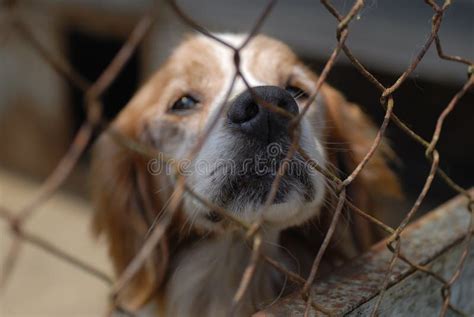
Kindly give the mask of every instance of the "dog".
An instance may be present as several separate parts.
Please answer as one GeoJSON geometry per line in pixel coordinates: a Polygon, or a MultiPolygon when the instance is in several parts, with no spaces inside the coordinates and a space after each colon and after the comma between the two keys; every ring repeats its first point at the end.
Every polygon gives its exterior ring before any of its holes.
{"type": "MultiPolygon", "coordinates": [[[[327,178],[310,167],[298,150],[289,161],[270,206],[265,205],[278,169],[291,146],[293,133],[289,130],[291,118],[299,114],[315,90],[318,77],[282,42],[263,35],[254,36],[240,52],[240,76],[233,82],[235,71],[233,50],[206,36],[195,35],[187,38],[124,108],[108,128],[128,138],[154,148],[177,160],[186,159],[204,132],[214,123],[212,131],[198,152],[189,159],[186,170],[186,184],[197,195],[224,209],[234,217],[250,224],[261,219],[263,240],[261,251],[295,272],[305,276],[326,232],[335,208],[335,197],[327,178]]],[[[147,316],[225,316],[230,314],[231,302],[249,260],[251,248],[242,229],[218,214],[186,191],[179,206],[153,254],[121,293],[123,306],[134,311],[145,308],[147,316]]],[[[103,133],[95,146],[93,160],[94,200],[96,211],[94,218],[95,231],[106,236],[110,254],[117,274],[123,272],[145,241],[151,224],[161,219],[166,212],[176,184],[176,176],[163,170],[152,169],[149,159],[117,143],[109,134],[103,133]]],[[[297,144],[319,166],[343,177],[352,171],[368,152],[376,133],[375,127],[357,106],[346,101],[340,93],[324,83],[318,95],[309,106],[298,127],[297,144]]],[[[384,142],[347,190],[347,199],[364,210],[375,210],[381,197],[397,196],[400,190],[396,177],[386,162],[393,154],[384,142]]],[[[360,253],[373,242],[378,233],[364,218],[353,216],[346,210],[322,264],[322,270],[329,270],[360,253]]],[[[245,294],[234,312],[236,316],[247,316],[275,300],[281,294],[292,290],[291,286],[284,287],[285,276],[258,260],[255,273],[245,294]]],[[[242,35],[221,34],[216,36],[237,48],[247,38],[242,35]]]]}

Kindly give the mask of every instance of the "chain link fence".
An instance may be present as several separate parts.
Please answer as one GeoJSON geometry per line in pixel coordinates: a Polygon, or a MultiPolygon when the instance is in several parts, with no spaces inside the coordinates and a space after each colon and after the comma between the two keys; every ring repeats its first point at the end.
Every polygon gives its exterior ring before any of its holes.
{"type": "MultiPolygon", "coordinates": [[[[101,98],[148,33],[156,19],[157,5],[151,7],[134,28],[124,45],[96,81],[92,83],[85,79],[69,64],[51,54],[33,34],[27,25],[15,13],[16,0],[3,2],[4,10],[9,10],[8,22],[16,35],[21,37],[56,71],[67,81],[83,92],[87,118],[78,131],[67,152],[54,170],[42,184],[36,195],[18,212],[14,212],[7,206],[0,206],[0,219],[8,224],[14,239],[3,267],[3,276],[7,276],[15,265],[20,245],[24,243],[32,244],[54,257],[90,274],[110,286],[111,312],[120,311],[133,317],[134,312],[126,311],[121,304],[121,292],[141,268],[160,241],[185,192],[223,217],[241,226],[252,245],[252,253],[232,302],[232,307],[236,307],[242,299],[255,272],[256,263],[261,259],[301,286],[299,293],[306,302],[305,316],[315,311],[330,317],[333,313],[315,303],[310,290],[318,272],[322,258],[328,247],[344,206],[389,234],[386,244],[392,255],[385,271],[385,277],[380,285],[378,298],[370,314],[376,316],[390,282],[390,276],[397,261],[402,261],[413,269],[436,279],[443,302],[439,315],[444,317],[449,310],[460,315],[468,315],[459,307],[455,307],[451,302],[451,288],[459,278],[469,251],[469,246],[474,229],[473,219],[474,199],[470,192],[458,185],[439,165],[441,159],[436,147],[443,129],[443,124],[460,100],[474,85],[473,62],[462,57],[449,55],[444,52],[438,32],[442,24],[443,16],[452,2],[447,0],[440,4],[433,0],[425,0],[426,5],[433,10],[431,31],[427,39],[408,67],[392,85],[386,86],[367,70],[346,44],[350,31],[350,25],[364,6],[364,0],[356,0],[346,13],[339,12],[329,0],[320,1],[338,23],[335,33],[337,44],[318,78],[316,89],[298,115],[292,118],[292,125],[297,126],[315,99],[339,55],[345,54],[353,65],[380,93],[380,105],[386,113],[370,149],[352,172],[344,180],[320,166],[308,156],[298,144],[298,129],[292,129],[292,144],[286,155],[287,160],[298,152],[318,172],[324,175],[339,198],[322,244],[318,251],[308,276],[301,276],[287,269],[275,260],[261,252],[262,239],[261,232],[262,220],[249,224],[234,218],[230,213],[195,193],[186,183],[186,179],[174,165],[176,176],[176,186],[166,214],[150,229],[150,233],[137,255],[117,279],[113,279],[106,274],[66,252],[62,248],[52,244],[25,229],[24,225],[43,203],[55,194],[71,173],[86,150],[96,130],[107,131],[120,145],[149,158],[164,157],[165,162],[171,164],[159,150],[129,139],[115,131],[102,129],[107,126],[102,114],[103,108],[101,98]],[[359,175],[380,145],[389,123],[393,123],[425,149],[426,160],[430,163],[430,170],[415,202],[397,227],[392,227],[373,217],[368,211],[362,210],[346,199],[346,189],[359,175]],[[470,216],[469,226],[464,235],[464,243],[455,270],[449,278],[445,278],[428,267],[414,261],[403,252],[401,235],[418,210],[429,190],[435,177],[439,177],[455,192],[467,197],[470,216]],[[430,139],[425,139],[410,128],[395,114],[396,102],[394,94],[413,72],[431,46],[436,48],[439,58],[456,63],[465,64],[468,69],[468,79],[447,105],[437,120],[435,129],[430,139]]],[[[270,0],[250,30],[246,39],[241,46],[235,47],[208,31],[205,26],[197,22],[180,7],[176,1],[169,0],[168,4],[179,18],[196,31],[231,49],[234,54],[235,71],[233,82],[239,77],[251,89],[240,69],[240,53],[258,32],[277,2],[270,0]]],[[[269,207],[275,197],[282,175],[285,171],[286,165],[282,163],[263,208],[269,207]]],[[[214,120],[199,138],[189,156],[194,158],[214,128],[214,120]]],[[[233,87],[233,83],[226,93],[228,98],[233,87]]],[[[271,105],[265,105],[274,110],[282,111],[271,105]]]]}

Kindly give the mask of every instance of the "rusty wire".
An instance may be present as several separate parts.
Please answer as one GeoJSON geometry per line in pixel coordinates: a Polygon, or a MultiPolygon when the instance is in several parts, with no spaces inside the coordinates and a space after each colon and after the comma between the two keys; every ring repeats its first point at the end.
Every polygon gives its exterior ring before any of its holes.
{"type": "MultiPolygon", "coordinates": [[[[292,143],[286,154],[286,159],[291,159],[297,152],[317,171],[326,177],[337,196],[337,206],[322,244],[314,260],[309,276],[305,278],[287,269],[279,263],[261,252],[262,238],[260,234],[263,219],[250,224],[236,218],[230,213],[195,193],[186,183],[186,179],[176,166],[172,166],[177,176],[175,189],[166,213],[159,221],[154,221],[143,247],[115,282],[103,272],[67,253],[39,237],[26,231],[23,226],[30,216],[61,187],[78,162],[95,132],[106,124],[103,119],[101,97],[113,82],[147,34],[156,20],[157,4],[141,18],[120,50],[109,65],[94,83],[87,81],[68,63],[49,52],[33,34],[27,25],[14,13],[15,1],[8,1],[3,5],[12,12],[9,22],[14,31],[59,74],[82,92],[85,98],[86,120],[77,133],[69,149],[55,169],[42,184],[35,197],[15,214],[5,206],[0,206],[0,219],[9,224],[14,239],[5,262],[0,282],[4,283],[15,263],[22,242],[29,243],[101,280],[111,287],[112,308],[129,315],[135,315],[123,309],[120,304],[120,293],[142,266],[160,241],[174,213],[178,208],[184,193],[188,193],[200,202],[246,231],[245,238],[252,240],[252,253],[232,302],[232,313],[242,299],[252,279],[257,262],[261,259],[301,286],[301,294],[306,302],[305,316],[309,315],[310,308],[329,316],[334,314],[312,301],[311,287],[316,277],[321,260],[330,242],[343,207],[347,205],[350,209],[390,235],[387,241],[387,247],[392,253],[378,297],[371,315],[376,317],[379,306],[390,283],[390,276],[397,260],[403,261],[414,270],[430,275],[441,284],[440,290],[443,304],[439,316],[445,316],[448,309],[462,315],[461,311],[450,303],[451,287],[460,277],[474,229],[474,199],[465,189],[458,185],[439,167],[440,156],[436,148],[446,118],[455,108],[461,98],[474,87],[473,62],[462,57],[445,54],[438,34],[444,14],[452,2],[445,0],[441,6],[432,0],[424,0],[433,9],[432,26],[428,38],[408,67],[391,86],[386,87],[364,67],[346,44],[350,24],[364,6],[364,0],[357,0],[346,14],[342,16],[329,0],[320,0],[327,10],[339,23],[336,30],[337,43],[319,77],[315,88],[299,115],[292,118],[291,129],[292,143]],[[309,157],[298,144],[299,134],[298,127],[301,119],[315,99],[341,52],[345,54],[354,67],[380,92],[380,103],[385,111],[384,119],[369,150],[353,171],[344,180],[323,168],[309,157]],[[346,189],[359,175],[380,145],[388,126],[391,121],[425,149],[425,156],[432,166],[417,199],[397,228],[390,227],[346,199],[346,189]],[[404,255],[401,245],[401,234],[417,212],[429,190],[437,174],[452,190],[467,197],[470,220],[465,236],[464,246],[455,270],[450,278],[446,279],[426,266],[415,263],[404,255]],[[469,78],[438,117],[431,140],[425,140],[396,116],[394,94],[416,68],[434,42],[439,58],[469,66],[469,78]]],[[[279,108],[265,103],[255,94],[240,70],[240,53],[258,32],[275,5],[275,0],[269,1],[251,28],[247,37],[239,47],[234,47],[210,32],[201,24],[183,11],[176,1],[168,0],[168,4],[182,21],[198,32],[218,42],[233,51],[235,72],[224,102],[220,105],[219,113],[223,113],[225,104],[237,79],[241,79],[259,103],[273,111],[283,111],[279,108]]],[[[160,151],[121,135],[116,131],[107,131],[119,145],[147,157],[159,157],[160,151]]],[[[274,200],[281,178],[285,172],[286,164],[281,164],[264,205],[265,210],[274,200]]],[[[218,123],[216,118],[201,135],[187,158],[193,159],[218,123]]]]}

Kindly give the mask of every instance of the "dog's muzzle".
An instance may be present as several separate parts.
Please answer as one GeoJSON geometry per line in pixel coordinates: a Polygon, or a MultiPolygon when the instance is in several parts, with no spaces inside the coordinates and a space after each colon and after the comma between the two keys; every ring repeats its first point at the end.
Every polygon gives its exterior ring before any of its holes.
{"type": "MultiPolygon", "coordinates": [[[[299,107],[293,96],[284,89],[274,86],[258,86],[247,90],[239,94],[228,103],[227,113],[221,119],[222,124],[211,137],[200,154],[199,160],[211,162],[211,169],[206,173],[196,174],[193,185],[212,202],[250,221],[258,216],[259,212],[265,210],[265,219],[274,223],[279,222],[287,226],[288,220],[299,215],[303,207],[313,203],[318,195],[324,190],[323,185],[299,152],[295,150],[290,158],[288,154],[293,143],[291,120],[299,114],[299,107]],[[276,190],[272,195],[268,206],[262,209],[268,201],[281,166],[285,166],[278,183],[276,190]]],[[[311,132],[305,120],[297,127],[302,137],[297,140],[299,146],[315,157],[316,150],[311,137],[311,132]]],[[[220,218],[208,213],[207,220],[216,223],[220,218]]]]}
{"type": "Polygon", "coordinates": [[[299,113],[298,106],[292,96],[285,90],[276,86],[259,86],[247,90],[237,96],[231,104],[227,114],[228,124],[234,130],[244,134],[254,139],[268,144],[279,140],[288,136],[288,127],[292,117],[299,113]],[[271,109],[272,105],[284,111],[275,111],[271,109]]]}

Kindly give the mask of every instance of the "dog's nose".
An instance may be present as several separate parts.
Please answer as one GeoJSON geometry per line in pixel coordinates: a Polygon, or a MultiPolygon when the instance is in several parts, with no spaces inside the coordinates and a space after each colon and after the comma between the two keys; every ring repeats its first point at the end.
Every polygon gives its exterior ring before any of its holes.
{"type": "Polygon", "coordinates": [[[297,115],[299,111],[297,103],[291,95],[285,90],[276,86],[260,86],[251,88],[257,97],[256,99],[249,89],[237,96],[232,103],[227,114],[229,125],[249,136],[269,143],[280,139],[281,136],[288,135],[288,125],[291,119],[291,115],[297,115]],[[273,111],[264,105],[259,105],[259,98],[265,103],[284,110],[283,112],[273,111]]]}

